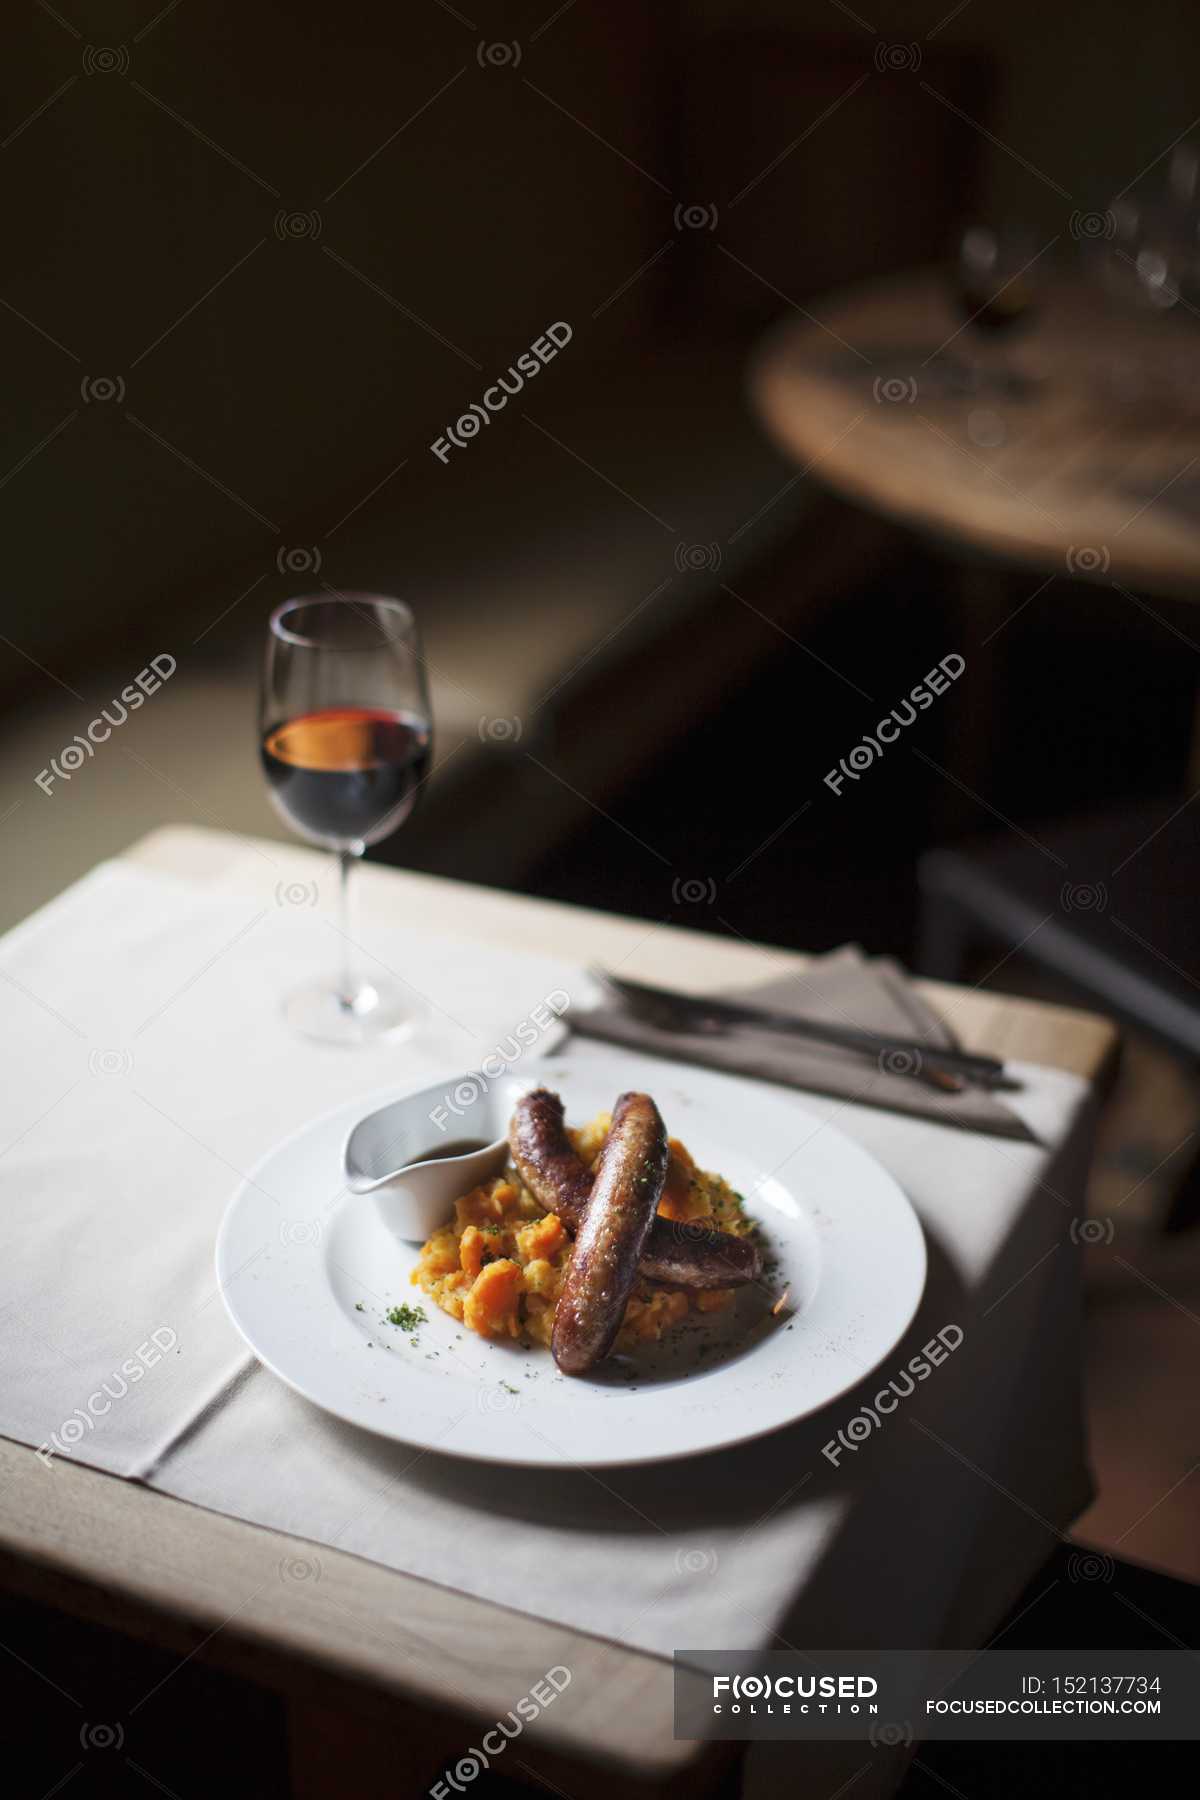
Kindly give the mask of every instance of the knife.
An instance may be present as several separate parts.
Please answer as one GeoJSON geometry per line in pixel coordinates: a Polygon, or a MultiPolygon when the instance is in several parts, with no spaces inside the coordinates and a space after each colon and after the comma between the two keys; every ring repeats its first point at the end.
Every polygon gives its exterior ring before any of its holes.
{"type": "MultiPolygon", "coordinates": [[[[894,1058],[897,1066],[884,1072],[917,1077],[923,1073],[957,1075],[981,1087],[994,1088],[1007,1084],[1004,1062],[994,1057],[926,1043],[913,1038],[789,1015],[750,1003],[661,989],[593,967],[589,972],[599,984],[645,1022],[668,1031],[686,1031],[701,1035],[719,1035],[738,1026],[748,1026],[824,1043],[881,1058],[894,1058]]],[[[586,1013],[574,1020],[578,1029],[587,1033],[586,1013]]]]}

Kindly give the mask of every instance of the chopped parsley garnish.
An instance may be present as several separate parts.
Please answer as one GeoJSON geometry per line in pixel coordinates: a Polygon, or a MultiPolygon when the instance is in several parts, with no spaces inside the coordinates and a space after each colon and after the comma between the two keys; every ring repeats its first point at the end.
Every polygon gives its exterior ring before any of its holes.
{"type": "Polygon", "coordinates": [[[427,1322],[427,1315],[423,1307],[404,1304],[392,1307],[385,1316],[387,1322],[406,1331],[413,1331],[420,1325],[427,1322]]]}

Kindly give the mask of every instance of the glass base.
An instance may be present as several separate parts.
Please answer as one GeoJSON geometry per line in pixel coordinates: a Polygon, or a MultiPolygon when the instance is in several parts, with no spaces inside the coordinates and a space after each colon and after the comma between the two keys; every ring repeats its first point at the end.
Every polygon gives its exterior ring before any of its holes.
{"type": "Polygon", "coordinates": [[[319,1042],[347,1046],[365,1045],[386,1039],[392,1043],[412,1034],[422,1015],[410,994],[395,982],[384,979],[360,985],[351,1002],[343,998],[331,982],[306,986],[287,997],[283,1008],[289,1026],[299,1034],[319,1042]]]}

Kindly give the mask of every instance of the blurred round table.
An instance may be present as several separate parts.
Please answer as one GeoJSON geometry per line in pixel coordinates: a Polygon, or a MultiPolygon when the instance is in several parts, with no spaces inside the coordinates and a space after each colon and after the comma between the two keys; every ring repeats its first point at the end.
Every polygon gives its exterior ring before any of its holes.
{"type": "Polygon", "coordinates": [[[1018,379],[1013,383],[983,380],[974,392],[963,375],[976,356],[975,331],[956,313],[944,275],[927,272],[837,294],[772,330],[754,361],[751,390],[767,430],[800,465],[836,490],[898,520],[1039,570],[1196,599],[1200,590],[1200,317],[1180,304],[1166,314],[1121,314],[1099,290],[1077,282],[1046,287],[1027,331],[983,347],[987,364],[1005,357],[1018,379]]]}

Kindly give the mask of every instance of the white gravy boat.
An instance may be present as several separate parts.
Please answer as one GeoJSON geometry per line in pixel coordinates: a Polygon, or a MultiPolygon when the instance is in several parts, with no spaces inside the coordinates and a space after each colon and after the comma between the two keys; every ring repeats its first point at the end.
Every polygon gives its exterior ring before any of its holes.
{"type": "Polygon", "coordinates": [[[478,1075],[466,1074],[379,1107],[360,1121],[349,1134],[343,1156],[345,1181],[352,1194],[372,1194],[386,1224],[401,1239],[420,1242],[449,1220],[453,1200],[501,1171],[507,1159],[507,1132],[515,1101],[537,1081],[502,1078],[483,1087],[478,1075]]]}

